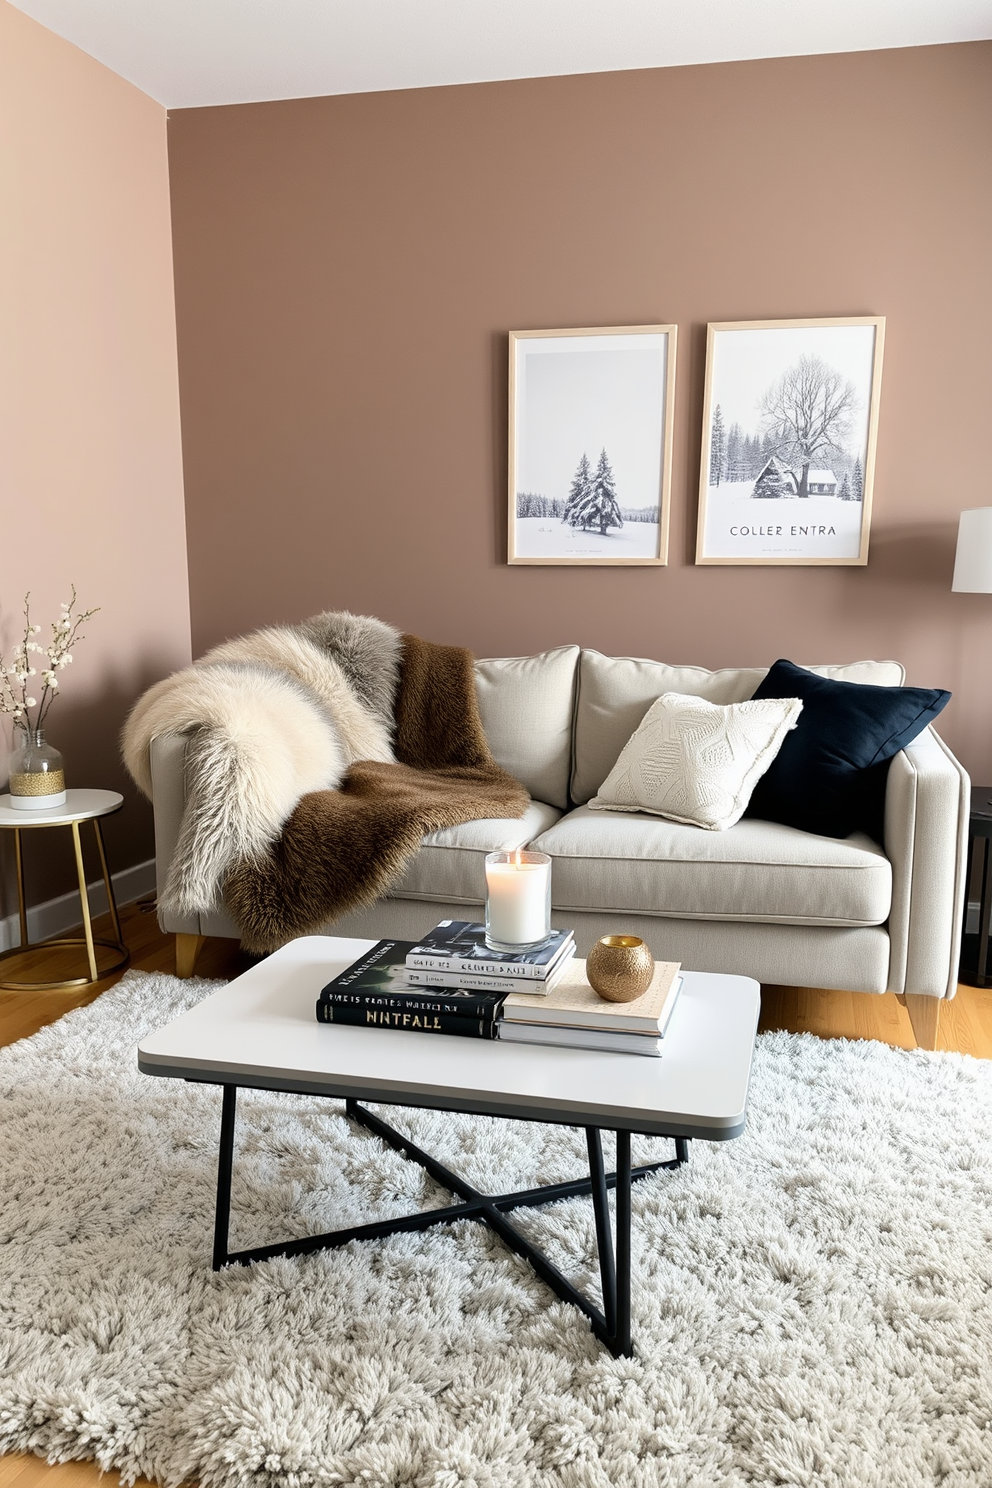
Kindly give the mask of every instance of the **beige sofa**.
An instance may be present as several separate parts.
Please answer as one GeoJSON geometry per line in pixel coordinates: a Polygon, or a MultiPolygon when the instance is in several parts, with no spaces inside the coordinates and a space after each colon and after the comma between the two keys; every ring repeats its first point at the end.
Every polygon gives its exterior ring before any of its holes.
{"type": "MultiPolygon", "coordinates": [[[[587,807],[654,698],[672,690],[727,704],[751,697],[765,668],[711,671],[564,647],[537,656],[478,661],[476,682],[483,725],[496,759],[525,784],[534,799],[522,820],[481,820],[431,835],[390,894],[373,909],[350,915],[325,928],[341,935],[415,938],[442,917],[480,919],[483,913],[485,853],[498,848],[528,845],[551,855],[555,925],[575,927],[580,954],[601,934],[626,930],[642,935],[657,955],[698,969],[746,974],[767,983],[898,994],[906,1000],[920,1044],[934,1046],[940,999],[954,995],[964,889],[969,777],[933,730],[928,730],[892,761],[885,800],[885,851],[864,834],[837,841],[748,817],[726,832],[712,832],[635,813],[592,811],[587,807]]],[[[165,883],[183,809],[184,737],[169,734],[153,741],[152,760],[158,887],[165,883]]],[[[162,929],[178,934],[177,966],[188,975],[203,935],[237,937],[237,928],[223,904],[190,920],[161,916],[162,929]]],[[[897,686],[904,681],[903,667],[888,661],[811,668],[839,680],[897,686]]]]}

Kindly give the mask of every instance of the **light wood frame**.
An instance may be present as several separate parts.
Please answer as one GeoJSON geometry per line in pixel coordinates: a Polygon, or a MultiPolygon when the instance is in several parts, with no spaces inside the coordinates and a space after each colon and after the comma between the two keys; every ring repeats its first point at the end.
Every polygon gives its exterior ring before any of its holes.
{"type": "Polygon", "coordinates": [[[867,565],[876,448],[885,322],[884,316],[844,317],[712,323],[708,325],[697,529],[696,564],[718,566],[863,566],[867,565]],[[871,326],[875,329],[865,458],[861,529],[859,551],[857,557],[744,556],[707,555],[704,550],[705,540],[713,405],[712,399],[717,339],[722,332],[842,327],[871,326]]]}
{"type": "Polygon", "coordinates": [[[657,324],[650,325],[526,331],[509,333],[508,565],[535,566],[664,566],[668,561],[677,338],[677,324],[657,324]],[[658,555],[653,557],[545,557],[523,556],[516,553],[517,381],[517,362],[519,342],[543,338],[620,336],[634,338],[649,335],[666,335],[665,372],[665,393],[662,425],[661,478],[659,494],[659,528],[658,555]]]}

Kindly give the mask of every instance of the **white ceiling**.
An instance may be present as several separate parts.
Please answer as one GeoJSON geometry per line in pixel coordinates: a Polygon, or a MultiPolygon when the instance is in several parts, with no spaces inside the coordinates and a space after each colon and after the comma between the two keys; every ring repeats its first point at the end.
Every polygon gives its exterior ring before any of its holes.
{"type": "Polygon", "coordinates": [[[18,8],[89,53],[166,106],[174,108],[496,80],[966,41],[992,37],[992,0],[15,0],[18,8]]]}

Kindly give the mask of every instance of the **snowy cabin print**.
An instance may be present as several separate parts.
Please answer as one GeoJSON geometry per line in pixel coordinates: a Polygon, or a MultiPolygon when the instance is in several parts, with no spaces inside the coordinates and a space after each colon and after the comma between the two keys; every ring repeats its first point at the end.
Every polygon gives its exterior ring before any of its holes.
{"type": "Polygon", "coordinates": [[[510,337],[509,487],[508,563],[548,565],[665,564],[667,553],[676,328],[672,326],[633,327],[512,333],[510,337]]]}
{"type": "Polygon", "coordinates": [[[832,470],[808,469],[806,475],[806,490],[802,491],[803,477],[801,473],[781,466],[774,456],[770,456],[755,482],[751,496],[762,499],[786,496],[815,495],[838,495],[845,500],[860,500],[863,486],[859,460],[855,459],[855,470],[845,475],[842,483],[832,470]]]}
{"type": "Polygon", "coordinates": [[[703,564],[865,564],[867,555],[884,325],[882,317],[863,317],[802,322],[724,323],[709,326],[696,562],[703,564]]]}

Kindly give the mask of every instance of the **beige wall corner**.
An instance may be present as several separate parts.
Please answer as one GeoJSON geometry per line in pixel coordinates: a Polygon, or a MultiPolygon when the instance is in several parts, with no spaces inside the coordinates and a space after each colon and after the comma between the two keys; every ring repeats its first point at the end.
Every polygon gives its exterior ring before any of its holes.
{"type": "MultiPolygon", "coordinates": [[[[188,661],[190,645],[165,109],[105,67],[0,0],[0,380],[0,650],[7,654],[20,632],[21,600],[30,588],[34,618],[47,628],[74,581],[84,607],[99,605],[49,718],[48,733],[66,756],[68,784],[125,789],[127,808],[108,824],[108,851],[115,870],[151,856],[151,812],[124,781],[116,738],[129,705],[151,681],[188,661]]],[[[46,898],[65,887],[60,854],[50,863],[28,862],[29,893],[46,898]]],[[[8,728],[0,748],[0,773],[5,781],[8,728]]]]}

